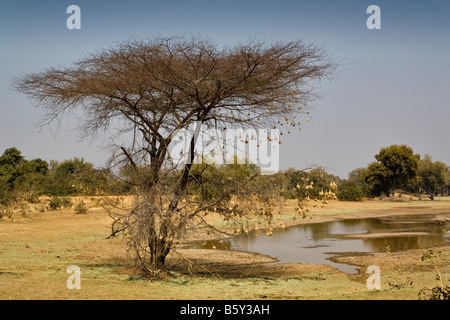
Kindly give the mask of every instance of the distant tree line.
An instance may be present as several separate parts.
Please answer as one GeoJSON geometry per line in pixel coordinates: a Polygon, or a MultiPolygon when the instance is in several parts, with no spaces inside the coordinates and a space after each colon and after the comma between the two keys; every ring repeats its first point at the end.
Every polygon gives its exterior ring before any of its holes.
{"type": "Polygon", "coordinates": [[[120,195],[128,193],[131,187],[113,175],[108,170],[96,169],[93,164],[77,158],[60,162],[52,160],[48,162],[41,159],[26,160],[19,149],[13,147],[4,151],[0,159],[0,204],[6,205],[17,200],[24,200],[29,202],[33,202],[37,200],[39,196],[86,196],[109,195],[120,195]]]}
{"type": "Polygon", "coordinates": [[[445,195],[449,195],[450,185],[450,169],[445,163],[438,161],[434,161],[430,154],[426,154],[423,158],[418,154],[414,154],[412,148],[406,145],[394,145],[380,149],[379,153],[375,155],[375,161],[371,163],[365,168],[359,168],[350,172],[347,179],[340,182],[339,187],[338,198],[342,200],[359,200],[367,197],[392,196],[396,191],[411,194],[418,196],[427,195],[432,201],[437,194],[445,195]]]}
{"type": "MultiPolygon", "coordinates": [[[[134,186],[133,170],[129,170],[125,166],[119,174],[113,174],[108,170],[94,168],[93,164],[85,161],[81,158],[75,158],[60,162],[52,160],[48,162],[38,158],[30,160],[25,159],[20,150],[14,147],[5,150],[0,159],[0,205],[7,205],[18,201],[37,202],[40,196],[55,198],[51,204],[55,203],[55,207],[65,207],[57,197],[121,195],[132,194],[134,186]]],[[[327,173],[324,168],[318,167],[307,170],[298,170],[291,168],[273,175],[259,175],[259,168],[252,164],[239,164],[220,166],[205,164],[195,164],[192,169],[192,173],[188,186],[190,193],[203,201],[211,200],[223,193],[224,181],[231,180],[237,181],[246,179],[252,175],[257,174],[257,178],[252,180],[248,186],[256,194],[269,198],[275,189],[286,199],[302,199],[309,198],[325,199],[327,194],[335,190],[336,183],[340,181],[339,177],[327,173]]],[[[172,173],[173,178],[166,181],[167,186],[176,182],[176,175],[172,173]]],[[[142,171],[149,168],[141,168],[142,171]]]]}
{"type": "MultiPolygon", "coordinates": [[[[342,179],[329,173],[323,167],[317,167],[306,170],[288,169],[271,176],[260,175],[251,182],[250,188],[260,195],[271,192],[276,188],[280,195],[287,199],[320,199],[327,198],[328,193],[343,201],[360,201],[366,198],[385,196],[390,197],[395,191],[417,195],[427,195],[432,201],[437,194],[449,195],[450,187],[450,169],[444,162],[436,161],[427,153],[423,158],[406,145],[394,145],[381,149],[374,161],[364,168],[358,168],[350,172],[347,179],[342,179]]],[[[19,149],[13,147],[4,151],[0,158],[0,205],[4,206],[19,201],[36,202],[40,196],[57,197],[121,195],[132,194],[133,188],[132,170],[125,168],[118,174],[112,174],[109,170],[95,168],[93,164],[78,158],[58,162],[53,160],[49,162],[39,159],[26,160],[19,149]]],[[[224,180],[242,180],[260,171],[255,165],[236,165],[219,166],[198,164],[193,166],[192,173],[188,186],[190,193],[205,202],[221,194],[224,180]]],[[[170,184],[172,180],[168,179],[165,184],[170,184]]]]}

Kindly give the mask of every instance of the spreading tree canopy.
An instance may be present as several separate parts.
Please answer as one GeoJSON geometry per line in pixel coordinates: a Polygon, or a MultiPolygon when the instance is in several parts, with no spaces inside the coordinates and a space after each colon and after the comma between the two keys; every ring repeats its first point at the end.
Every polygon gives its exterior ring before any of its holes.
{"type": "MultiPolygon", "coordinates": [[[[170,37],[145,40],[131,40],[117,43],[114,47],[100,50],[67,67],[52,67],[42,72],[26,74],[13,79],[15,88],[35,101],[45,112],[42,124],[50,124],[72,110],[79,118],[80,130],[86,138],[109,132],[114,139],[112,163],[125,165],[133,180],[138,198],[135,208],[128,214],[118,219],[133,239],[133,246],[142,265],[151,269],[163,267],[166,256],[173,246],[174,241],[183,235],[189,222],[206,210],[215,208],[223,214],[235,213],[239,210],[219,210],[230,205],[225,193],[232,193],[241,190],[233,181],[218,181],[222,194],[209,201],[194,204],[188,196],[188,185],[191,178],[192,162],[185,163],[178,175],[174,173],[168,149],[177,130],[186,128],[194,121],[218,130],[237,127],[272,128],[282,124],[297,129],[316,96],[315,87],[319,80],[331,76],[336,66],[323,49],[301,41],[285,42],[251,42],[230,46],[223,46],[201,38],[170,37]]],[[[186,152],[193,159],[196,139],[194,135],[186,152]]]]}
{"type": "Polygon", "coordinates": [[[409,184],[417,175],[419,163],[420,155],[413,152],[412,148],[406,145],[393,145],[381,149],[379,153],[375,157],[376,161],[371,163],[368,167],[368,172],[366,176],[366,180],[374,185],[374,191],[376,195],[383,193],[389,196],[396,189],[409,184]]]}

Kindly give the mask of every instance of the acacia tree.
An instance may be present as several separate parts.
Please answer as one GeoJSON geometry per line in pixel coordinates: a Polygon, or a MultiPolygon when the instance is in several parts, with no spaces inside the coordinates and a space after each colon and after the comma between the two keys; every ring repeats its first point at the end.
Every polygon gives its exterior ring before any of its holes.
{"type": "MultiPolygon", "coordinates": [[[[213,210],[227,217],[239,215],[246,209],[238,203],[248,203],[251,199],[242,188],[255,174],[226,181],[218,180],[221,193],[208,201],[189,198],[188,185],[191,178],[192,161],[187,161],[179,171],[171,159],[168,150],[176,131],[188,127],[194,121],[211,128],[271,128],[284,125],[297,129],[316,96],[315,87],[316,82],[332,74],[336,65],[321,48],[298,41],[285,43],[251,42],[230,47],[220,46],[206,39],[172,37],[124,41],[112,48],[100,50],[67,67],[53,67],[43,72],[27,74],[12,80],[16,90],[32,98],[46,111],[42,124],[48,124],[58,119],[71,110],[80,116],[80,128],[86,137],[102,134],[106,130],[114,133],[112,164],[125,166],[136,188],[136,201],[132,211],[116,219],[115,226],[126,230],[133,249],[142,267],[148,271],[164,268],[165,258],[193,221],[207,222],[200,214],[213,210]],[[241,202],[236,200],[239,193],[243,193],[241,202]],[[117,137],[125,141],[118,144],[117,137]],[[233,193],[234,200],[227,196],[233,193]]],[[[194,159],[197,129],[186,151],[189,159],[194,159]]]]}

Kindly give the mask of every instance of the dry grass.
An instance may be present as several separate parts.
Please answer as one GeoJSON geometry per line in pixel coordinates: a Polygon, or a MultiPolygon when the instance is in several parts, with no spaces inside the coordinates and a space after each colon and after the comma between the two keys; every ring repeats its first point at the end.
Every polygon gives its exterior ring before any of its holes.
{"type": "MultiPolygon", "coordinates": [[[[31,206],[24,217],[20,214],[0,221],[0,299],[416,299],[420,288],[437,286],[434,269],[429,263],[421,261],[422,249],[398,253],[387,252],[341,258],[347,262],[362,266],[362,270],[373,264],[380,266],[382,274],[382,290],[367,290],[365,282],[368,276],[364,273],[357,275],[347,275],[329,266],[306,264],[266,264],[272,259],[260,255],[216,250],[197,250],[179,249],[183,256],[196,263],[190,266],[175,254],[171,255],[172,276],[159,280],[150,280],[134,269],[127,258],[124,238],[106,239],[109,234],[111,221],[104,210],[95,207],[96,200],[87,197],[85,201],[91,208],[87,215],[77,215],[73,210],[40,212],[31,206]],[[81,290],[69,290],[66,286],[67,275],[66,270],[71,264],[81,267],[81,290]]],[[[289,224],[304,223],[365,216],[414,213],[450,213],[450,201],[415,201],[409,202],[367,201],[359,203],[333,202],[325,208],[315,208],[312,212],[314,219],[292,220],[295,202],[290,202],[281,218],[289,224]]],[[[443,247],[440,266],[444,278],[449,279],[449,247],[443,247]]]]}

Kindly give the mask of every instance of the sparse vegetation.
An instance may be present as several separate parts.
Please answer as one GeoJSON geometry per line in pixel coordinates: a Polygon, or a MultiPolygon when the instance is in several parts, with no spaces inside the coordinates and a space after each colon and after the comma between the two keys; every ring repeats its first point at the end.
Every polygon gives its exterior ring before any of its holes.
{"type": "Polygon", "coordinates": [[[81,201],[75,205],[74,209],[77,214],[86,214],[89,210],[89,209],[85,202],[83,200],[81,201]]]}
{"type": "MultiPolygon", "coordinates": [[[[363,272],[368,265],[379,265],[381,270],[381,290],[368,290],[366,284],[367,274],[347,275],[329,266],[312,264],[265,264],[272,261],[264,256],[242,252],[199,249],[178,249],[187,260],[173,253],[167,258],[171,276],[161,279],[153,279],[135,269],[128,259],[125,247],[127,239],[121,236],[107,240],[111,220],[105,211],[98,207],[89,214],[75,215],[72,210],[48,211],[42,214],[35,210],[28,214],[27,223],[12,223],[4,220],[0,221],[0,243],[8,243],[1,249],[0,270],[0,299],[43,299],[47,300],[56,299],[98,299],[102,300],[119,299],[188,299],[238,299],[260,300],[263,296],[268,299],[299,300],[341,299],[350,300],[379,300],[418,299],[419,289],[437,287],[436,271],[429,261],[421,261],[422,249],[399,253],[381,252],[370,255],[344,257],[342,261],[361,265],[363,272]],[[82,290],[68,290],[65,286],[68,275],[65,271],[72,264],[80,266],[82,274],[82,290]]],[[[325,208],[310,208],[314,218],[294,221],[289,218],[296,205],[296,200],[290,200],[281,216],[282,221],[293,223],[312,223],[326,219],[332,220],[344,219],[348,216],[367,216],[366,209],[382,213],[408,210],[408,204],[381,202],[347,202],[333,201],[325,208]]],[[[432,251],[442,253],[436,263],[444,279],[448,276],[450,252],[446,246],[432,251]]],[[[450,207],[450,201],[441,202],[429,203],[436,210],[450,207]]],[[[93,205],[92,197],[78,198],[73,199],[77,203],[82,200],[89,206],[93,205]]],[[[132,202],[132,197],[125,197],[125,204],[132,202]]],[[[113,201],[123,202],[118,197],[111,197],[113,201]]],[[[208,218],[212,220],[217,218],[211,213],[208,218]]],[[[218,218],[215,225],[221,226],[218,218]]],[[[39,208],[42,204],[31,205],[39,208]]]]}
{"type": "MultiPolygon", "coordinates": [[[[262,174],[260,168],[245,159],[224,165],[193,163],[197,154],[195,148],[202,125],[220,132],[229,128],[252,129],[288,127],[292,130],[301,124],[298,118],[308,118],[310,102],[317,98],[311,81],[328,77],[334,72],[335,64],[322,49],[300,42],[278,43],[252,42],[226,49],[204,39],[172,37],[141,41],[131,40],[96,53],[70,67],[56,68],[14,79],[13,86],[33,99],[47,112],[45,122],[50,124],[68,111],[81,111],[81,128],[87,136],[111,130],[116,138],[132,133],[132,141],[113,146],[109,169],[98,169],[83,159],[75,158],[61,162],[38,159],[27,160],[17,148],[8,148],[0,158],[0,216],[11,218],[15,210],[26,220],[32,204],[39,204],[35,211],[47,214],[40,198],[48,195],[48,210],[64,216],[72,206],[80,221],[88,216],[89,205],[83,200],[72,201],[73,196],[105,196],[131,194],[135,199],[125,207],[118,199],[101,201],[112,223],[110,235],[104,238],[125,237],[127,255],[121,258],[122,267],[131,269],[129,257],[140,270],[158,281],[168,276],[167,261],[178,257],[176,265],[184,264],[190,274],[197,267],[177,245],[193,237],[222,238],[238,234],[254,234],[262,228],[269,238],[275,228],[283,228],[300,218],[313,218],[312,212],[335,200],[360,202],[366,197],[391,197],[396,191],[428,195],[432,201],[439,191],[448,193],[448,169],[444,163],[432,161],[428,154],[423,160],[407,145],[393,145],[380,150],[368,167],[352,170],[347,181],[334,176],[321,167],[302,170],[291,169],[268,176],[262,174]],[[188,161],[180,162],[170,155],[170,146],[180,129],[191,131],[186,150],[181,153],[188,161]],[[295,207],[287,208],[286,201],[295,201],[295,207]]],[[[448,299],[448,289],[430,251],[422,260],[430,260],[438,273],[439,287],[421,291],[421,296],[430,299],[448,299]]],[[[320,281],[337,275],[329,270],[325,278],[322,273],[312,275],[309,280],[320,281]]],[[[253,276],[263,285],[280,280],[253,276]]],[[[128,274],[126,278],[138,283],[143,277],[128,274]]],[[[388,283],[391,289],[404,290],[405,285],[388,283]]],[[[269,134],[260,138],[277,144],[269,134]]],[[[247,136],[238,137],[247,144],[251,138],[247,136]]],[[[183,280],[180,284],[190,286],[192,282],[183,280]]],[[[256,297],[268,298],[266,291],[256,297]]]]}
{"type": "Polygon", "coordinates": [[[450,300],[450,286],[444,284],[445,279],[444,279],[442,274],[440,270],[437,265],[436,260],[438,260],[442,252],[435,252],[431,249],[427,249],[423,254],[421,258],[422,261],[429,261],[433,266],[437,273],[436,276],[436,280],[438,281],[438,285],[430,289],[428,288],[424,288],[419,291],[419,298],[425,300],[450,300]]]}
{"type": "Polygon", "coordinates": [[[73,205],[71,198],[66,196],[64,197],[53,196],[53,197],[49,199],[49,203],[48,204],[49,210],[58,210],[62,208],[71,208],[73,205]]]}
{"type": "Polygon", "coordinates": [[[0,218],[6,217],[10,219],[14,212],[12,208],[8,206],[2,205],[0,205],[0,218]]]}

